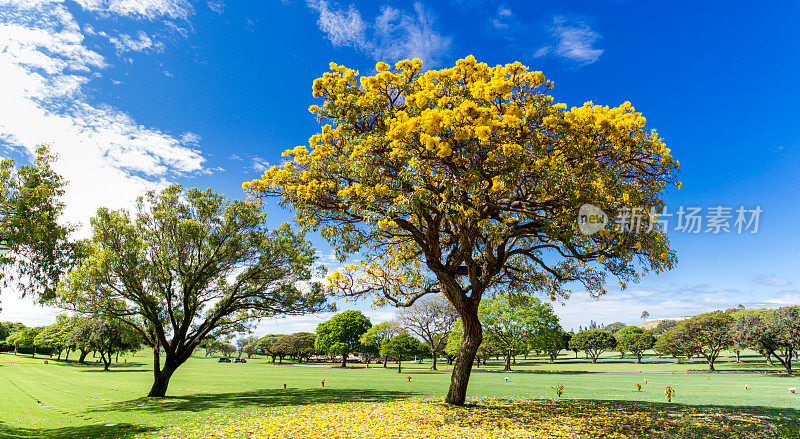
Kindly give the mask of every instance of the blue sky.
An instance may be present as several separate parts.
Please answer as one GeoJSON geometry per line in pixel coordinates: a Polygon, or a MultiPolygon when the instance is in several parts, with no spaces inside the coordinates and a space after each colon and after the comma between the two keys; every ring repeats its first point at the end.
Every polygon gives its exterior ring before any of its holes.
{"type": "MultiPolygon", "coordinates": [[[[325,71],[330,60],[371,73],[376,62],[419,56],[429,68],[448,66],[469,53],[491,65],[519,60],[555,80],[555,98],[572,106],[588,101],[613,106],[628,100],[647,117],[649,126],[658,129],[681,164],[682,188],[666,195],[670,210],[682,206],[762,207],[758,233],[691,234],[669,231],[680,262],[672,272],[647,278],[622,293],[611,284],[608,295],[595,302],[579,292],[557,309],[567,330],[594,321],[635,323],[644,309],[654,317],[670,317],[735,306],[773,306],[799,303],[798,248],[800,137],[797,104],[800,99],[800,29],[796,25],[800,6],[792,2],[650,2],[621,0],[509,2],[481,1],[368,2],[300,1],[77,0],[0,0],[0,155],[25,160],[38,143],[47,142],[62,156],[58,168],[70,182],[67,195],[69,220],[85,223],[98,206],[125,207],[140,192],[172,182],[211,188],[233,197],[242,197],[241,184],[271,164],[280,163],[282,150],[305,143],[318,127],[306,108],[312,103],[311,82],[325,71]]],[[[50,322],[57,311],[16,299],[14,291],[3,291],[1,319],[37,324],[50,322]]],[[[311,329],[326,316],[311,316],[263,322],[258,333],[311,329]]],[[[367,304],[357,304],[377,321],[391,318],[392,309],[371,310],[367,304]]],[[[272,208],[270,220],[276,224],[291,220],[291,213],[272,208]]],[[[331,249],[315,237],[323,262],[331,249]]]]}

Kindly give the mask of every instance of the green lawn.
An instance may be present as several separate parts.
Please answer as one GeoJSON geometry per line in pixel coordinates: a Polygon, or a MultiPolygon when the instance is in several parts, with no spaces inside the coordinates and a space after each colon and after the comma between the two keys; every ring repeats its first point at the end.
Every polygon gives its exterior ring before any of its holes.
{"type": "MultiPolygon", "coordinates": [[[[100,365],[81,365],[52,361],[45,365],[43,359],[0,354],[0,437],[21,439],[48,438],[110,438],[157,437],[185,426],[221,421],[269,409],[318,403],[357,401],[383,401],[407,398],[442,397],[449,383],[449,371],[429,372],[426,365],[415,365],[399,374],[393,369],[355,367],[344,370],[326,365],[319,367],[298,367],[267,364],[265,359],[251,359],[247,364],[217,363],[214,358],[193,358],[175,373],[166,400],[143,399],[152,378],[150,357],[143,354],[125,358],[127,363],[112,364],[112,370],[104,373],[100,365]]],[[[476,371],[471,378],[469,397],[535,398],[556,398],[552,386],[565,383],[564,399],[618,400],[665,403],[665,386],[671,386],[678,391],[674,403],[695,406],[717,406],[738,411],[800,418],[800,395],[788,392],[789,387],[800,387],[800,378],[776,374],[752,373],[704,374],[662,373],[671,370],[703,369],[703,363],[679,365],[672,360],[663,360],[641,365],[609,356],[596,365],[573,359],[554,365],[541,361],[519,361],[518,368],[540,372],[498,372],[476,371]],[[634,388],[637,382],[643,386],[641,393],[634,388]]],[[[721,369],[763,367],[763,362],[738,365],[723,361],[721,369]]],[[[500,364],[490,364],[488,368],[498,368],[500,364]]]]}

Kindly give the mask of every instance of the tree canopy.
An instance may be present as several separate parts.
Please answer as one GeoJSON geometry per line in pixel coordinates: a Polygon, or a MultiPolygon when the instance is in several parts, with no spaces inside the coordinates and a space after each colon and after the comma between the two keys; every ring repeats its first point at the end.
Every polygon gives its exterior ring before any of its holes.
{"type": "Polygon", "coordinates": [[[62,199],[66,182],[53,168],[56,157],[47,146],[41,146],[36,151],[33,164],[17,166],[12,159],[0,160],[0,239],[4,240],[10,251],[0,258],[0,278],[5,286],[14,285],[22,294],[44,300],[51,299],[63,274],[74,262],[78,254],[78,247],[67,239],[75,227],[62,221],[62,216],[65,206],[62,199]]]}
{"type": "Polygon", "coordinates": [[[487,335],[487,342],[498,348],[503,354],[505,358],[505,371],[511,371],[511,357],[516,352],[527,352],[531,343],[537,335],[542,335],[546,332],[560,330],[559,320],[549,303],[543,303],[538,299],[527,295],[507,294],[501,294],[483,301],[479,309],[479,318],[487,335]]]}
{"type": "Polygon", "coordinates": [[[349,310],[335,315],[329,320],[318,325],[316,332],[315,348],[320,351],[325,352],[332,356],[338,355],[342,355],[342,367],[346,367],[347,358],[349,354],[358,350],[361,337],[370,329],[372,325],[368,318],[361,311],[349,310]]]}
{"type": "Polygon", "coordinates": [[[398,373],[402,372],[401,360],[420,355],[423,351],[423,346],[420,341],[404,331],[383,343],[381,350],[381,355],[394,358],[397,360],[398,366],[398,373]]]}
{"type": "Polygon", "coordinates": [[[606,351],[616,347],[616,340],[612,334],[606,331],[599,329],[589,329],[578,332],[570,340],[570,347],[574,349],[585,351],[587,355],[591,358],[593,363],[596,363],[600,355],[606,351]]]}
{"type": "Polygon", "coordinates": [[[732,332],[734,316],[719,311],[692,317],[681,322],[662,336],[663,342],[657,343],[657,348],[661,351],[667,353],[689,355],[696,353],[704,356],[708,362],[710,370],[715,370],[714,364],[721,351],[730,347],[733,343],[732,332]]]}
{"type": "Polygon", "coordinates": [[[588,103],[569,109],[546,93],[554,83],[518,62],[490,67],[469,56],[450,68],[423,71],[421,60],[402,60],[393,66],[378,62],[375,75],[360,77],[357,71],[332,63],[331,70],[313,82],[313,94],[323,102],[309,108],[323,127],[307,143],[285,151],[288,161],[265,172],[261,178],[243,185],[253,197],[278,196],[282,205],[293,208],[298,222],[307,229],[319,230],[341,257],[358,252],[363,261],[329,275],[330,290],[342,295],[374,297],[375,304],[409,305],[422,295],[441,292],[451,301],[462,319],[464,334],[446,402],[463,405],[473,360],[483,337],[476,311],[485,293],[505,287],[517,291],[566,297],[575,284],[596,295],[604,292],[606,274],[614,275],[623,284],[637,280],[644,271],[670,269],[675,261],[665,233],[651,220],[663,207],[662,193],[668,185],[678,185],[675,174],[678,165],[656,131],[645,129],[646,119],[627,102],[615,108],[588,103]],[[581,205],[591,203],[615,219],[635,205],[651,223],[606,230],[591,235],[580,233],[576,220],[581,205]]]}
{"type": "Polygon", "coordinates": [[[205,337],[219,332],[244,331],[258,318],[289,314],[299,314],[327,309],[319,284],[308,285],[315,253],[310,243],[285,224],[270,232],[265,225],[266,216],[257,203],[228,199],[209,190],[185,189],[178,185],[172,185],[159,192],[151,191],[139,198],[135,211],[100,209],[91,221],[92,237],[87,247],[87,257],[67,277],[59,290],[60,303],[79,312],[116,319],[139,332],[154,353],[154,381],[149,396],[164,396],[170,378],[176,369],[187,360],[205,337]]]}
{"type": "Polygon", "coordinates": [[[614,335],[617,341],[617,349],[621,352],[629,352],[633,354],[637,357],[637,363],[641,363],[642,356],[645,351],[652,348],[656,342],[656,338],[650,332],[635,326],[626,326],[615,332],[614,335]]]}

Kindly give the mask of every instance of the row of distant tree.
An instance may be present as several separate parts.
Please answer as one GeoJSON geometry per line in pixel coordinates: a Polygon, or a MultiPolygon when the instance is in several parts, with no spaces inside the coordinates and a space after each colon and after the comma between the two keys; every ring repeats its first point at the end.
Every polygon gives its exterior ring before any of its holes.
{"type": "MultiPolygon", "coordinates": [[[[632,356],[640,363],[646,351],[653,349],[660,355],[689,359],[696,356],[706,358],[711,371],[722,350],[732,350],[738,356],[743,349],[757,350],[772,365],[774,359],[792,374],[791,359],[800,354],[800,307],[794,306],[775,309],[732,309],[703,314],[682,320],[661,320],[652,330],[617,322],[600,327],[595,324],[576,333],[563,330],[550,305],[535,298],[508,294],[484,300],[479,312],[484,334],[477,356],[478,365],[493,357],[505,359],[505,370],[510,370],[518,355],[547,355],[552,363],[565,351],[582,352],[593,362],[597,362],[603,353],[613,351],[632,356]]],[[[412,306],[401,310],[394,321],[372,325],[368,318],[358,311],[347,311],[337,315],[317,328],[316,334],[307,332],[285,335],[270,334],[259,338],[250,337],[240,340],[240,352],[270,356],[273,362],[287,358],[302,362],[317,353],[341,358],[343,366],[351,353],[358,353],[368,361],[378,358],[401,360],[415,357],[432,358],[431,368],[435,370],[437,358],[444,357],[450,364],[456,356],[463,338],[461,326],[454,311],[443,298],[434,297],[420,300],[412,306]]]]}
{"type": "Polygon", "coordinates": [[[107,371],[113,359],[118,359],[119,353],[136,352],[142,348],[142,339],[134,330],[114,321],[93,317],[88,317],[59,315],[53,325],[38,327],[27,327],[20,323],[0,323],[0,349],[13,349],[15,354],[28,353],[35,357],[37,352],[60,359],[63,354],[67,361],[71,352],[79,353],[78,362],[83,363],[89,354],[99,355],[107,371]]]}

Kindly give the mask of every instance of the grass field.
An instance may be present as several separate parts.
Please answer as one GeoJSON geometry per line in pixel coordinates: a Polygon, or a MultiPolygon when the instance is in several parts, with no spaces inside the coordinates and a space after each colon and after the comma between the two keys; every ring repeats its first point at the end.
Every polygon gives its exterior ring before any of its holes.
{"type": "MultiPolygon", "coordinates": [[[[383,403],[406,399],[431,401],[440,399],[449,385],[449,371],[429,372],[426,365],[415,365],[399,374],[393,369],[353,367],[345,370],[327,365],[308,367],[268,364],[265,359],[252,359],[246,364],[218,363],[212,358],[193,358],[177,371],[171,382],[167,398],[159,400],[144,399],[152,378],[150,357],[142,354],[122,359],[105,373],[100,365],[82,365],[53,361],[43,365],[43,358],[0,354],[0,437],[20,439],[58,438],[115,438],[206,437],[238,420],[270,416],[289,416],[297,420],[297,411],[311,405],[335,403],[383,403]]],[[[537,399],[546,400],[558,399],[552,387],[561,382],[566,386],[562,400],[628,401],[638,407],[680,409],[697,408],[760,416],[783,421],[800,418],[800,394],[789,393],[789,387],[800,388],[800,378],[761,372],[766,366],[755,358],[747,358],[748,363],[734,364],[727,359],[719,364],[719,369],[739,372],[714,374],[682,372],[705,368],[703,363],[675,364],[674,360],[648,359],[649,363],[640,365],[608,356],[595,365],[582,360],[566,359],[553,366],[541,360],[519,361],[518,368],[530,371],[502,372],[478,371],[472,374],[469,398],[537,399]],[[667,385],[677,390],[672,404],[667,404],[664,391],[667,385]]],[[[492,370],[501,366],[489,363],[492,370]]],[[[225,437],[237,437],[229,431],[225,437]]]]}

